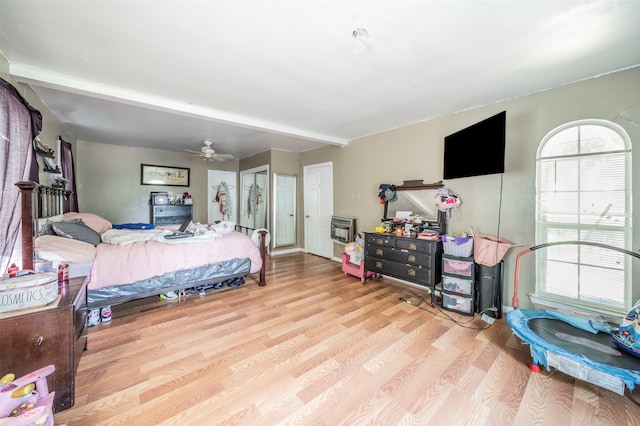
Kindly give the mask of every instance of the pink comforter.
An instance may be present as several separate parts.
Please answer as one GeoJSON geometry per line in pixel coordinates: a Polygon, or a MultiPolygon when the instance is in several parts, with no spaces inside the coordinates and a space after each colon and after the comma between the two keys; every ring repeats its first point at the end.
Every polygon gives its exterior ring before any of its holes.
{"type": "Polygon", "coordinates": [[[98,244],[88,289],[95,289],[117,285],[128,284],[181,269],[187,269],[236,258],[251,258],[251,273],[258,272],[262,265],[262,261],[259,249],[249,237],[237,232],[225,233],[220,237],[210,241],[179,244],[167,244],[156,241],[146,241],[123,245],[115,245],[103,243],[98,244]]]}

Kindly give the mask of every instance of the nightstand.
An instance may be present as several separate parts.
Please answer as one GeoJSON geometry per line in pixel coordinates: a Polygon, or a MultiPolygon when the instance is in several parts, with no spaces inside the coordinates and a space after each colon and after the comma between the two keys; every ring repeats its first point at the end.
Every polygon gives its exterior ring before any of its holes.
{"type": "Polygon", "coordinates": [[[75,376],[80,359],[87,346],[87,277],[77,277],[69,280],[68,285],[59,288],[60,300],[55,307],[26,310],[22,313],[14,313],[12,317],[5,313],[0,318],[0,374],[14,373],[17,378],[50,364],[55,365],[55,372],[48,377],[49,391],[55,391],[54,413],[71,407],[74,403],[75,391],[75,376]]]}

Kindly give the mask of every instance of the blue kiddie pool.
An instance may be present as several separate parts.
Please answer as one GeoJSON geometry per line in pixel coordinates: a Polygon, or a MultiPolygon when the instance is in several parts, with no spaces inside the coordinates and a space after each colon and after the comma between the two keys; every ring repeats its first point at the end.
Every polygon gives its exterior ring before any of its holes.
{"type": "Polygon", "coordinates": [[[623,395],[626,388],[633,390],[636,385],[640,383],[640,343],[634,343],[634,338],[629,336],[638,320],[637,313],[640,308],[640,299],[620,326],[612,326],[592,316],[566,313],[553,310],[520,310],[517,296],[519,267],[521,256],[541,248],[557,245],[568,244],[589,245],[617,251],[640,259],[640,254],[604,244],[579,241],[568,241],[542,244],[524,250],[517,255],[516,261],[514,287],[513,310],[507,313],[506,319],[514,334],[530,346],[532,358],[530,369],[539,373],[541,364],[548,370],[553,367],[566,374],[623,395]]]}

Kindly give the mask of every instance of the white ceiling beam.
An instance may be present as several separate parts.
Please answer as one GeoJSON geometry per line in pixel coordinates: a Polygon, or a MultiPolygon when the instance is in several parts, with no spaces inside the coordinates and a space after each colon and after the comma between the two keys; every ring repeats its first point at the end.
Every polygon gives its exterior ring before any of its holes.
{"type": "Polygon", "coordinates": [[[251,117],[244,116],[208,107],[195,105],[173,99],[164,98],[140,92],[81,79],[72,76],[22,64],[10,63],[10,73],[18,82],[105,100],[197,118],[203,118],[231,125],[263,131],[341,146],[349,145],[347,139],[311,132],[301,129],[251,117]]]}

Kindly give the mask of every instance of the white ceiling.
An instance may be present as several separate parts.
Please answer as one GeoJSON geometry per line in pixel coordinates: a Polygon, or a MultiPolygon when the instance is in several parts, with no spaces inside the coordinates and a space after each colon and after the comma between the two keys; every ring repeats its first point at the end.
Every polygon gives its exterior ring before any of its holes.
{"type": "Polygon", "coordinates": [[[289,1],[85,0],[67,1],[0,0],[0,51],[8,60],[10,73],[16,80],[29,84],[60,122],[65,123],[76,138],[87,141],[178,151],[200,148],[204,139],[213,140],[216,150],[242,158],[270,149],[301,152],[328,144],[346,145],[350,140],[439,116],[554,87],[640,64],[640,0],[554,1],[523,0],[517,1],[353,1],[289,1]],[[364,43],[351,37],[355,28],[365,28],[370,35],[364,43]]]}

